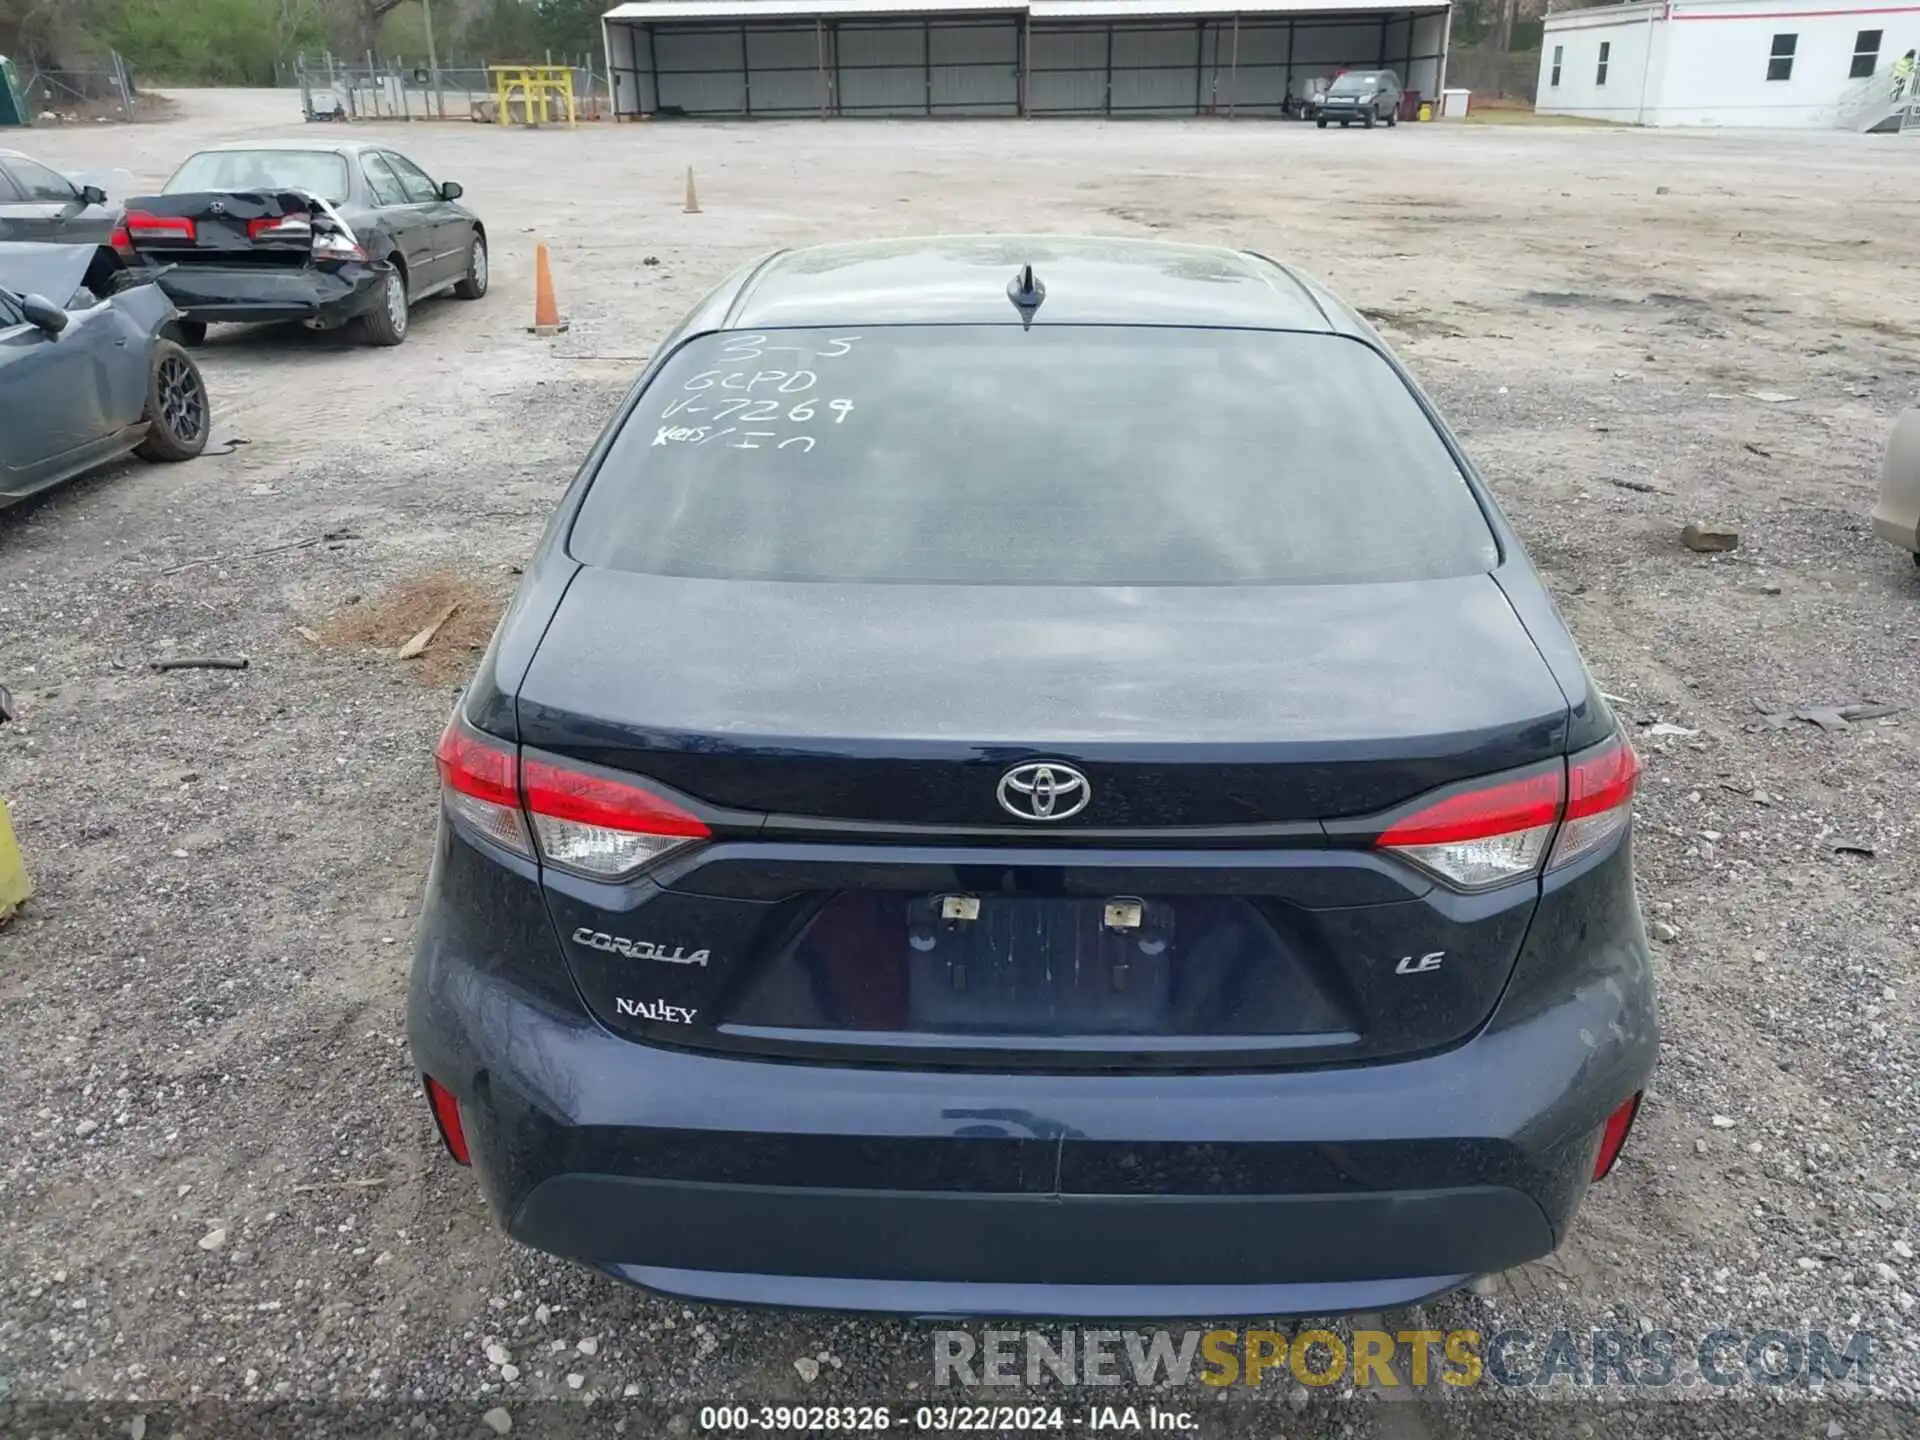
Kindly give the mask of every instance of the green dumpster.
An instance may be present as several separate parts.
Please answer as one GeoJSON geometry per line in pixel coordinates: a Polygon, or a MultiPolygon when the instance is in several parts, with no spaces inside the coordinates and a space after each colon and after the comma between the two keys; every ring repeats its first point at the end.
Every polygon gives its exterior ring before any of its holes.
{"type": "Polygon", "coordinates": [[[0,127],[32,125],[33,115],[13,64],[6,56],[0,56],[0,127]]]}

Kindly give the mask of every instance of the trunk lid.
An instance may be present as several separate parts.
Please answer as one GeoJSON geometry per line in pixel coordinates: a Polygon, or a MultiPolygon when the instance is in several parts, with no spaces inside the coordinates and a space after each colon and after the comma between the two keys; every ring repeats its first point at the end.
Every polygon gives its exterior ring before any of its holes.
{"type": "Polygon", "coordinates": [[[1263,826],[1369,813],[1446,783],[1560,755],[1567,702],[1498,586],[1487,575],[1375,585],[1220,588],[1105,588],[798,584],[690,579],[588,569],[578,574],[531,667],[518,700],[523,743],[653,778],[716,806],[818,820],[952,834],[956,829],[1037,830],[1002,811],[994,793],[1002,771],[1017,761],[1050,757],[1080,765],[1095,780],[1090,804],[1071,820],[1046,827],[1050,841],[1085,832],[1263,826]]]}
{"type": "Polygon", "coordinates": [[[324,202],[302,191],[194,191],[129,199],[124,224],[135,254],[150,264],[303,267],[312,261],[314,231],[343,228],[324,202]]]}
{"type": "Polygon", "coordinates": [[[1248,589],[856,586],[701,580],[587,569],[576,575],[517,697],[522,752],[636,776],[706,818],[714,836],[624,884],[543,872],[562,951],[594,1012],[614,1031],[652,1042],[823,1060],[1040,1069],[1241,1068],[1385,1058],[1454,1044],[1486,1019],[1505,984],[1539,895],[1532,880],[1476,895],[1454,893],[1366,843],[1364,828],[1322,822],[1386,811],[1439,786],[1519,767],[1560,761],[1567,703],[1500,590],[1487,575],[1396,584],[1248,589]],[[1038,757],[1079,769],[1092,792],[1085,810],[1054,824],[1016,818],[995,798],[1003,773],[1038,757]]]}

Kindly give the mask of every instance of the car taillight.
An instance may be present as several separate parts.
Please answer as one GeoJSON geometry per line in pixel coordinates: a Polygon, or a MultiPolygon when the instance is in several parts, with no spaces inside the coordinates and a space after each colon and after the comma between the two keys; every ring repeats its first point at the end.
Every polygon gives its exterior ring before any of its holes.
{"type": "Polygon", "coordinates": [[[1617,735],[1613,740],[1571,758],[1568,765],[1568,793],[1562,826],[1555,842],[1548,869],[1561,867],[1597,850],[1628,824],[1641,765],[1629,742],[1617,735]]]}
{"type": "Polygon", "coordinates": [[[1546,870],[1563,867],[1601,848],[1627,825],[1640,766],[1631,746],[1618,735],[1568,760],[1566,766],[1459,790],[1395,822],[1379,838],[1376,844],[1408,859],[1460,890],[1477,891],[1546,870]]]}
{"type": "Polygon", "coordinates": [[[539,759],[519,759],[514,748],[468,728],[456,714],[435,751],[448,811],[488,840],[509,851],[594,878],[610,879],[628,876],[671,853],[711,835],[702,821],[660,796],[638,786],[539,759]]]}
{"type": "Polygon", "coordinates": [[[310,250],[315,260],[355,261],[366,262],[369,256],[361,246],[349,237],[335,232],[314,231],[310,250]]]}
{"type": "Polygon", "coordinates": [[[305,213],[275,217],[261,217],[248,220],[247,233],[250,240],[267,239],[307,239],[312,232],[311,221],[305,213]]]}
{"type": "Polygon", "coordinates": [[[1563,773],[1558,768],[1451,794],[1395,823],[1379,837],[1378,845],[1408,859],[1460,889],[1478,890],[1538,872],[1559,817],[1563,798],[1563,773]]]}
{"type": "Polygon", "coordinates": [[[137,258],[133,248],[128,227],[122,222],[113,229],[109,241],[109,246],[124,260],[131,261],[137,258]]]}
{"type": "Polygon", "coordinates": [[[122,223],[129,235],[129,241],[134,236],[150,237],[171,236],[191,243],[197,241],[197,229],[194,221],[189,217],[159,216],[143,211],[128,211],[122,223]]]}
{"type": "Polygon", "coordinates": [[[1614,1167],[1632,1128],[1643,1092],[1632,1096],[1615,1110],[1605,1123],[1592,1174],[1593,1181],[1604,1179],[1614,1167]]]}
{"type": "Polygon", "coordinates": [[[470,1151],[465,1137],[457,1098],[441,1084],[430,1076],[425,1076],[424,1082],[436,1125],[451,1157],[461,1166],[471,1165],[470,1151]]]}
{"type": "Polygon", "coordinates": [[[533,858],[532,844],[519,803],[515,749],[467,728],[456,715],[445,730],[435,753],[441,778],[444,801],[449,811],[491,842],[529,859],[533,858]]]}
{"type": "Polygon", "coordinates": [[[624,783],[563,768],[546,761],[528,759],[521,766],[521,788],[543,859],[552,864],[599,878],[625,876],[711,834],[705,823],[651,792],[624,783]]]}

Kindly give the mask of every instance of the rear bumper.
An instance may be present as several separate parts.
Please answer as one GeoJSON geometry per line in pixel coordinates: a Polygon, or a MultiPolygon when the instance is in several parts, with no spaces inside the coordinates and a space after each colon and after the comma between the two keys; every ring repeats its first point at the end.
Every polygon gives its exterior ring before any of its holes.
{"type": "Polygon", "coordinates": [[[1456,1286],[1472,1275],[1516,1265],[1553,1249],[1554,1235],[1541,1206],[1518,1189],[1494,1186],[1349,1195],[1154,1195],[988,1194],[755,1186],[568,1174],[541,1182],[511,1217],[510,1232],[527,1244],[602,1264],[612,1274],[655,1289],[754,1303],[935,1313],[1322,1313],[1333,1308],[1407,1303],[1456,1286]]]}
{"type": "Polygon", "coordinates": [[[793,1064],[676,1050],[615,1037],[585,1014],[545,925],[513,892],[533,880],[489,866],[492,900],[485,908],[440,903],[472,856],[462,841],[442,835],[413,974],[408,1027],[417,1064],[457,1094],[478,1177],[501,1223],[520,1241],[662,1291],[728,1302],[942,1314],[1125,1315],[1328,1314],[1411,1302],[1547,1253],[1560,1242],[1585,1191],[1606,1114],[1645,1084],[1658,1047],[1652,987],[1624,849],[1597,862],[1561,907],[1550,890],[1499,1010],[1481,1033],[1444,1053],[1390,1064],[1240,1074],[1014,1074],[793,1064]]]}
{"type": "Polygon", "coordinates": [[[330,324],[343,323],[378,306],[382,281],[391,268],[385,261],[367,264],[348,264],[325,270],[311,266],[283,269],[180,264],[162,272],[157,282],[185,319],[204,322],[241,322],[318,321],[330,324]]]}
{"type": "Polygon", "coordinates": [[[962,1283],[803,1277],[604,1264],[600,1268],[613,1277],[664,1294],[709,1302],[799,1309],[877,1312],[924,1317],[1010,1316],[1136,1319],[1181,1317],[1288,1316],[1331,1316],[1407,1306],[1455,1290],[1472,1277],[1464,1274],[1377,1282],[1147,1286],[1134,1284],[1067,1285],[1024,1283],[962,1283]]]}

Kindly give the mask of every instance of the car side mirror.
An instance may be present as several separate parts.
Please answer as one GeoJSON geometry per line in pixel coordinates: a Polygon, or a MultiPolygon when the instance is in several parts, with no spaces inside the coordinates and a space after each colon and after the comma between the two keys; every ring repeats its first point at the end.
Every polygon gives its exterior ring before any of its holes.
{"type": "Polygon", "coordinates": [[[37,294],[30,294],[21,298],[21,311],[26,321],[51,336],[57,336],[68,326],[69,317],[66,311],[37,294]]]}
{"type": "Polygon", "coordinates": [[[456,201],[464,195],[464,188],[458,182],[446,181],[440,187],[441,198],[447,201],[456,201]]]}
{"type": "Polygon", "coordinates": [[[98,186],[92,185],[86,185],[81,188],[80,197],[83,203],[90,206],[97,206],[106,204],[108,200],[106,192],[98,186]]]}
{"type": "Polygon", "coordinates": [[[1880,495],[1872,516],[1873,531],[1882,539],[1913,554],[1916,564],[1920,564],[1920,409],[1912,409],[1905,412],[1896,423],[1889,440],[1882,469],[1880,495]]]}

